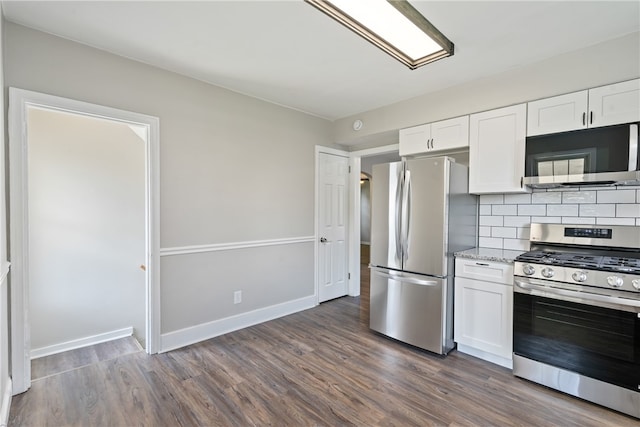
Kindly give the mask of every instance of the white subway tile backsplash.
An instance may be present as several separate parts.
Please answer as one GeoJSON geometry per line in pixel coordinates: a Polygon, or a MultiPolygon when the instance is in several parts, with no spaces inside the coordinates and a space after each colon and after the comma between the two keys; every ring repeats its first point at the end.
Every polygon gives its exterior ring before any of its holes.
{"type": "Polygon", "coordinates": [[[491,227],[487,226],[479,226],[479,237],[491,237],[491,227]]]}
{"type": "Polygon", "coordinates": [[[507,204],[530,204],[532,199],[532,195],[530,194],[505,194],[504,197],[504,203],[507,204]]]}
{"type": "Polygon", "coordinates": [[[501,216],[491,216],[481,215],[479,218],[479,225],[482,226],[503,226],[503,217],[501,216]]]}
{"type": "Polygon", "coordinates": [[[517,205],[510,205],[504,204],[506,205],[492,205],[492,214],[495,215],[517,215],[517,205]]]}
{"type": "Polygon", "coordinates": [[[504,219],[504,226],[513,227],[521,227],[528,226],[531,222],[531,217],[529,216],[505,216],[504,219]]]}
{"type": "Polygon", "coordinates": [[[482,237],[480,237],[479,240],[479,246],[481,247],[490,248],[494,248],[503,249],[503,245],[502,241],[504,241],[500,238],[482,237]]]}
{"type": "Polygon", "coordinates": [[[535,215],[538,216],[542,216],[546,215],[546,205],[518,205],[518,215],[522,216],[523,215],[527,215],[531,216],[535,215]]]}
{"type": "Polygon", "coordinates": [[[633,225],[640,226],[640,187],[584,187],[578,190],[561,188],[545,190],[535,189],[532,193],[524,194],[484,195],[480,196],[480,208],[479,247],[527,251],[529,248],[530,223],[590,224],[607,225],[633,225]]]}
{"type": "Polygon", "coordinates": [[[516,239],[504,239],[503,245],[503,249],[514,250],[527,251],[530,249],[530,245],[528,240],[516,239]]]}
{"type": "Polygon", "coordinates": [[[510,238],[516,238],[517,236],[517,229],[513,227],[492,227],[491,232],[491,237],[510,238]]]}
{"type": "Polygon", "coordinates": [[[522,239],[529,240],[530,236],[530,227],[523,227],[521,228],[517,228],[517,233],[516,237],[519,239],[522,239]]]}
{"type": "Polygon", "coordinates": [[[590,224],[592,225],[596,223],[596,218],[590,217],[563,217],[562,219],[562,223],[565,224],[590,224]]]}
{"type": "Polygon", "coordinates": [[[596,203],[596,191],[581,191],[577,192],[573,191],[566,191],[562,193],[562,203],[596,203]]]}
{"type": "Polygon", "coordinates": [[[536,193],[532,194],[532,204],[558,204],[562,203],[562,192],[544,192],[542,193],[536,193]]]}
{"type": "Polygon", "coordinates": [[[580,205],[579,214],[581,216],[608,217],[615,217],[615,204],[584,204],[580,205]]]}
{"type": "Polygon", "coordinates": [[[535,217],[535,216],[531,218],[531,222],[534,223],[561,223],[561,217],[555,217],[539,216],[535,217]]]}
{"type": "Polygon", "coordinates": [[[596,220],[596,224],[601,225],[635,225],[635,219],[633,218],[597,218],[596,220]]]}
{"type": "Polygon", "coordinates": [[[616,217],[633,217],[635,218],[640,217],[640,204],[618,204],[616,207],[616,217]]]}
{"type": "Polygon", "coordinates": [[[480,204],[503,204],[504,202],[504,195],[500,194],[496,195],[494,194],[490,194],[488,195],[480,195],[480,204]]]}
{"type": "Polygon", "coordinates": [[[547,208],[547,215],[552,216],[578,216],[578,206],[580,205],[574,204],[562,204],[560,205],[549,205],[547,208]]]}
{"type": "Polygon", "coordinates": [[[597,191],[597,203],[636,203],[636,191],[632,190],[607,190],[605,191],[597,191]]]}

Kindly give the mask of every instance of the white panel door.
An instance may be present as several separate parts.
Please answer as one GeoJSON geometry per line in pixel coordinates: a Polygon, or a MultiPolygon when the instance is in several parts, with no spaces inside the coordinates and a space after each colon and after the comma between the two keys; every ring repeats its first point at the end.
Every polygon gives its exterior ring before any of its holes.
{"type": "Polygon", "coordinates": [[[348,158],[336,155],[319,153],[319,195],[318,254],[319,258],[318,263],[319,303],[346,295],[348,290],[348,261],[347,232],[348,210],[348,158]]]}

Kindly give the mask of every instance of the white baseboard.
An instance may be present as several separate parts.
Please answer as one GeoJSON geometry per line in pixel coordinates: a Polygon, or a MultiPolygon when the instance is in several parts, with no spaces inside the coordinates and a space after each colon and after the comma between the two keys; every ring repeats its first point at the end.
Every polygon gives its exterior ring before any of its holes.
{"type": "Polygon", "coordinates": [[[2,399],[2,403],[0,409],[0,427],[6,427],[8,424],[9,415],[12,398],[12,381],[11,377],[7,377],[7,384],[3,392],[2,399]]]}
{"type": "Polygon", "coordinates": [[[511,358],[506,358],[489,353],[469,346],[458,344],[457,347],[458,351],[490,362],[504,367],[510,369],[514,366],[511,358]]]}
{"type": "Polygon", "coordinates": [[[361,241],[361,245],[365,245],[370,246],[370,242],[366,241],[361,241]]]}
{"type": "Polygon", "coordinates": [[[89,346],[109,341],[127,337],[133,335],[133,326],[87,337],[56,344],[31,350],[30,355],[31,359],[35,359],[53,354],[89,346]]]}
{"type": "Polygon", "coordinates": [[[301,311],[311,308],[316,306],[316,295],[307,297],[259,309],[249,312],[202,324],[167,333],[161,335],[161,353],[173,350],[231,332],[301,311]]]}

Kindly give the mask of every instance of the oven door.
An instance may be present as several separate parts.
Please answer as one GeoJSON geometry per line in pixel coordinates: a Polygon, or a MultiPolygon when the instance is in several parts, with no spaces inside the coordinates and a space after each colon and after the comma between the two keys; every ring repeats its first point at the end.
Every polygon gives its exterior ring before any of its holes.
{"type": "Polygon", "coordinates": [[[542,280],[514,277],[514,354],[529,359],[557,367],[640,393],[640,300],[625,298],[620,291],[610,291],[609,295],[594,293],[599,291],[576,285],[557,284],[542,280]]]}

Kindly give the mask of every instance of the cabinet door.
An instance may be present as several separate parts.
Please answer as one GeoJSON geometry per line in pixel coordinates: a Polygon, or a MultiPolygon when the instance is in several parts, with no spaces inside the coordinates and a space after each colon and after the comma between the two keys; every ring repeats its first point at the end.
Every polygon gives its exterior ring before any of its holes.
{"type": "Polygon", "coordinates": [[[512,319],[513,297],[512,286],[463,278],[455,277],[454,339],[457,343],[465,345],[505,358],[510,359],[512,355],[512,319]]]}
{"type": "Polygon", "coordinates": [[[611,85],[596,88],[589,90],[589,111],[590,127],[606,126],[625,123],[640,121],[640,79],[633,80],[611,85]]]}
{"type": "Polygon", "coordinates": [[[582,129],[587,127],[587,112],[588,90],[543,99],[527,103],[527,136],[531,136],[582,129]]]}
{"type": "Polygon", "coordinates": [[[469,143],[469,115],[437,122],[431,123],[431,135],[432,141],[430,145],[430,151],[448,150],[451,149],[468,147],[469,143]]]}
{"type": "Polygon", "coordinates": [[[399,154],[401,157],[416,154],[428,152],[428,147],[431,137],[431,126],[427,124],[399,130],[399,154]]]}
{"type": "Polygon", "coordinates": [[[529,191],[524,185],[523,181],[524,175],[526,126],[526,104],[513,106],[471,115],[470,120],[470,139],[469,148],[470,152],[469,167],[469,192],[473,194],[498,193],[512,193],[529,191]]]}

